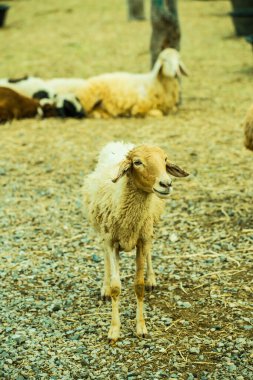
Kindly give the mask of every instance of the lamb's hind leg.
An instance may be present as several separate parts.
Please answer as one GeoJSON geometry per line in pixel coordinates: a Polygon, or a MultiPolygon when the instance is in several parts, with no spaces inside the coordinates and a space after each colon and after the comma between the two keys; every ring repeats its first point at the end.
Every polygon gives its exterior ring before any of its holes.
{"type": "Polygon", "coordinates": [[[139,241],[137,245],[136,258],[136,270],[135,287],[135,291],[137,299],[136,326],[137,331],[137,335],[145,337],[147,333],[144,317],[143,311],[144,307],[144,291],[145,293],[144,284],[144,275],[145,263],[148,253],[150,249],[150,244],[139,241]]]}
{"type": "Polygon", "coordinates": [[[105,246],[104,249],[104,278],[103,285],[101,289],[101,296],[103,300],[109,299],[111,295],[110,284],[110,279],[111,275],[110,270],[110,251],[109,251],[107,246],[105,246]]]}
{"type": "Polygon", "coordinates": [[[112,304],[112,315],[111,326],[109,330],[108,337],[112,342],[116,342],[119,337],[120,329],[119,305],[119,299],[121,291],[121,284],[119,272],[119,249],[116,244],[111,251],[109,257],[110,255],[110,266],[111,278],[110,289],[112,304]]]}
{"type": "Polygon", "coordinates": [[[156,280],[155,275],[152,264],[152,256],[151,249],[150,249],[147,254],[147,277],[145,285],[145,288],[149,291],[153,291],[156,286],[156,280]]]}

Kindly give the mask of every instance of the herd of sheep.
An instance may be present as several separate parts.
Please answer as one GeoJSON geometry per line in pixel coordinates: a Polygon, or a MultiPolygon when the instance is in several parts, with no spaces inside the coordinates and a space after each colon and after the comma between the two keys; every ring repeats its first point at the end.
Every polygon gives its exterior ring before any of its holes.
{"type": "MultiPolygon", "coordinates": [[[[84,208],[88,218],[100,238],[104,254],[104,280],[101,292],[103,298],[110,297],[112,302],[112,319],[108,336],[111,341],[115,341],[119,338],[120,330],[119,301],[121,286],[119,267],[119,254],[121,250],[130,251],[136,247],[136,265],[135,292],[137,300],[136,325],[137,335],[144,337],[147,333],[143,312],[144,286],[151,288],[155,287],[156,281],[152,265],[151,250],[153,229],[163,210],[165,201],[172,191],[172,180],[170,176],[179,177],[187,177],[188,173],[170,161],[165,152],[158,147],[147,145],[136,146],[119,142],[110,143],[101,151],[95,170],[86,177],[84,187],[84,208]],[[144,275],[145,265],[147,265],[147,277],[144,285],[144,275]]],[[[100,118],[162,116],[177,108],[180,102],[180,77],[188,74],[177,50],[168,48],[161,52],[152,70],[144,74],[133,74],[122,72],[98,75],[87,79],[69,78],[62,78],[46,80],[32,76],[15,79],[0,79],[0,123],[15,119],[41,117],[83,117],[100,118]]],[[[249,111],[244,122],[245,146],[253,151],[253,106],[249,111]]]]}
{"type": "MultiPolygon", "coordinates": [[[[18,79],[0,79],[0,89],[5,88],[5,92],[0,99],[0,121],[4,122],[13,118],[34,117],[44,109],[45,104],[50,105],[54,112],[53,116],[72,117],[93,117],[98,118],[138,116],[143,117],[147,115],[165,115],[179,104],[179,85],[178,76],[188,75],[178,52],[174,49],[168,49],[161,52],[151,72],[144,74],[133,74],[122,72],[98,75],[87,79],[69,78],[62,78],[47,80],[34,77],[26,77],[18,79]],[[32,112],[27,113],[26,108],[34,107],[34,99],[38,99],[37,108],[32,112]],[[23,95],[19,102],[18,95],[23,95]],[[25,100],[27,107],[23,107],[25,100]]],[[[44,117],[51,116],[46,113],[41,112],[44,117]]]]}
{"type": "MultiPolygon", "coordinates": [[[[138,117],[167,115],[171,111],[177,109],[180,101],[180,77],[188,74],[177,50],[170,48],[166,48],[159,55],[151,71],[147,73],[137,74],[121,72],[102,74],[85,79],[79,78],[62,78],[46,79],[30,76],[15,79],[7,78],[0,79],[0,123],[17,119],[38,117],[42,118],[49,117],[70,117],[79,118],[88,117],[95,118],[138,117]]],[[[253,151],[253,107],[248,111],[244,124],[245,146],[253,151]]]]}

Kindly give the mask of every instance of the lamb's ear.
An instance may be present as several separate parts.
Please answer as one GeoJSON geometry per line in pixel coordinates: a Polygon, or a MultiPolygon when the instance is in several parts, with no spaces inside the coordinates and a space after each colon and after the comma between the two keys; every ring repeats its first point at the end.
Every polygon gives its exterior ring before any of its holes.
{"type": "Polygon", "coordinates": [[[181,61],[183,60],[180,60],[179,65],[179,74],[187,76],[189,76],[188,71],[185,66],[183,62],[181,61]]]}
{"type": "Polygon", "coordinates": [[[132,163],[131,164],[131,160],[127,159],[126,159],[124,160],[120,163],[120,164],[118,172],[115,178],[112,179],[112,182],[115,183],[122,177],[125,175],[130,168],[132,163]]]}
{"type": "Polygon", "coordinates": [[[186,177],[190,174],[188,173],[178,166],[172,163],[167,163],[166,166],[167,172],[174,176],[175,177],[186,177]]]}

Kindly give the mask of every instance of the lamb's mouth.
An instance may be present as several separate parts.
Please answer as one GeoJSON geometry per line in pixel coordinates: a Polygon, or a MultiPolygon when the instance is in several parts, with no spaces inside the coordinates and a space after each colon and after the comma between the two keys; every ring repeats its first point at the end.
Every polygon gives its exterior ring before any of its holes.
{"type": "Polygon", "coordinates": [[[153,191],[163,197],[168,197],[170,195],[171,191],[172,190],[170,190],[166,192],[162,192],[154,188],[153,187],[153,191]]]}

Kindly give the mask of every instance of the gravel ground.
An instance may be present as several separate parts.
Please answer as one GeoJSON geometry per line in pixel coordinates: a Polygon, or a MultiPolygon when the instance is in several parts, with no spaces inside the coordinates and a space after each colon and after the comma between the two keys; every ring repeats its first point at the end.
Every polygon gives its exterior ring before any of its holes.
{"type": "MultiPolygon", "coordinates": [[[[253,378],[252,289],[253,228],[252,153],[245,150],[240,122],[252,100],[252,52],[243,39],[234,39],[232,23],[226,15],[230,8],[229,1],[182,1],[180,11],[184,37],[182,46],[183,58],[192,75],[183,82],[183,103],[179,112],[162,119],[74,120],[23,120],[0,126],[0,177],[0,273],[2,285],[0,296],[0,379],[15,380],[125,379],[244,380],[253,378]],[[157,144],[166,149],[172,159],[190,172],[191,176],[183,181],[175,181],[174,191],[156,233],[153,249],[158,288],[145,296],[148,338],[140,339],[135,336],[134,253],[121,253],[122,294],[121,299],[122,338],[114,345],[108,344],[107,333],[110,322],[110,303],[103,303],[99,297],[103,268],[102,254],[97,241],[82,214],[82,185],[84,175],[93,168],[98,150],[108,141],[117,139],[140,143],[144,141],[157,144]]],[[[39,2],[31,1],[12,1],[8,27],[1,32],[0,41],[3,48],[0,69],[1,76],[17,76],[27,73],[45,76],[78,76],[113,70],[147,71],[149,59],[148,50],[149,22],[127,23],[125,5],[112,0],[102,3],[88,0],[81,4],[76,0],[65,0],[63,9],[61,0],[39,2]],[[66,29],[66,22],[76,32],[71,34],[66,29]],[[20,35],[26,35],[28,40],[21,40],[20,35]],[[18,41],[17,47],[14,54],[13,44],[18,41]],[[21,22],[20,15],[28,16],[21,22]]]]}

